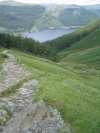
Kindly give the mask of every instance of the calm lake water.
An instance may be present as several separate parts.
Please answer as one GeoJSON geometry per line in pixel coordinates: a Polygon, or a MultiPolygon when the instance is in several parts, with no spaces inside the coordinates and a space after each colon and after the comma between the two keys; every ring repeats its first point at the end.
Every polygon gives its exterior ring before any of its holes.
{"type": "Polygon", "coordinates": [[[38,40],[40,42],[45,42],[45,41],[54,39],[65,34],[71,33],[72,32],[78,29],[79,28],[76,28],[72,29],[59,29],[45,30],[37,32],[30,32],[32,33],[29,32],[22,35],[24,37],[32,38],[36,40],[37,41],[38,40]]]}

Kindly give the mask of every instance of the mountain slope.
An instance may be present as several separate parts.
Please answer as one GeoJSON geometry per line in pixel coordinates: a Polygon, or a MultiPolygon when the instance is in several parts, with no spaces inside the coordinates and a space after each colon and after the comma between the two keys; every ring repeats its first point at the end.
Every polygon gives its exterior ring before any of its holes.
{"type": "MultiPolygon", "coordinates": [[[[76,60],[82,62],[80,63],[84,62],[86,63],[87,61],[86,60],[87,58],[91,58],[91,60],[92,60],[94,55],[94,58],[96,55],[96,53],[99,53],[100,51],[100,27],[99,29],[93,32],[81,40],[73,44],[69,47],[58,53],[58,55],[61,59],[62,57],[63,59],[61,60],[67,60],[67,58],[71,60],[75,60],[74,61],[76,60]],[[93,54],[93,56],[91,55],[93,54]],[[64,58],[63,57],[66,57],[64,58]]],[[[93,64],[95,65],[96,60],[92,61],[92,63],[93,64]]],[[[98,60],[99,62],[100,57],[100,53],[99,56],[97,55],[98,57],[95,58],[97,58],[98,58],[98,60]]]]}
{"type": "Polygon", "coordinates": [[[21,32],[30,31],[33,25],[34,25],[34,21],[38,18],[41,17],[42,13],[45,9],[44,7],[39,5],[27,6],[7,6],[1,5],[0,8],[0,32],[9,32],[7,33],[21,32]]]}
{"type": "Polygon", "coordinates": [[[60,12],[58,19],[64,26],[72,26],[70,25],[79,26],[83,26],[87,24],[97,18],[95,15],[95,13],[92,13],[92,16],[91,13],[92,12],[90,12],[83,8],[78,8],[80,7],[76,8],[67,8],[64,10],[60,12]]]}
{"type": "Polygon", "coordinates": [[[94,13],[92,13],[81,7],[65,6],[45,6],[46,10],[45,10],[40,18],[36,20],[32,30],[40,30],[49,29],[63,27],[79,26],[81,26],[85,25],[97,18],[97,15],[94,13]]]}
{"type": "MultiPolygon", "coordinates": [[[[100,105],[99,107],[100,101],[100,28],[97,28],[97,24],[95,29],[94,32],[89,33],[86,37],[77,42],[73,44],[68,48],[63,51],[61,51],[58,55],[64,54],[65,58],[61,58],[63,59],[58,63],[52,62],[48,60],[33,56],[33,55],[22,53],[22,52],[11,49],[7,50],[14,55],[19,63],[24,65],[24,66],[32,75],[31,74],[33,80],[34,78],[38,80],[40,85],[41,85],[39,89],[35,88],[34,89],[35,95],[33,96],[34,102],[33,100],[34,103],[38,101],[43,100],[49,105],[54,108],[59,110],[64,121],[69,128],[71,132],[72,133],[99,133],[100,131],[100,105]]],[[[61,132],[63,132],[58,130],[57,133],[61,132]]],[[[11,93],[12,97],[13,93],[11,93]]]]}
{"type": "MultiPolygon", "coordinates": [[[[19,59],[20,63],[24,64],[24,67],[26,67],[28,71],[32,72],[33,78],[34,78],[38,79],[40,84],[41,84],[41,88],[37,90],[38,89],[35,89],[34,102],[40,101],[42,99],[49,105],[59,110],[63,119],[68,127],[70,128],[71,132],[72,133],[91,133],[91,132],[95,133],[100,131],[99,123],[100,113],[100,108],[99,104],[100,100],[99,101],[100,91],[99,89],[100,85],[99,78],[100,74],[100,70],[98,70],[98,74],[90,73],[92,74],[84,74],[83,70],[81,69],[77,71],[78,70],[74,68],[76,65],[73,61],[73,69],[72,67],[72,63],[67,64],[67,65],[62,63],[66,63],[65,61],[60,64],[54,63],[50,61],[42,59],[23,53],[16,51],[11,51],[13,50],[9,51],[12,53],[19,59]],[[94,117],[94,113],[95,111],[95,115],[94,117]]],[[[78,63],[77,66],[78,68],[78,63]]]]}
{"type": "Polygon", "coordinates": [[[99,18],[100,16],[100,4],[96,4],[98,5],[91,5],[83,6],[84,8],[92,12],[97,14],[99,18]]]}
{"type": "MultiPolygon", "coordinates": [[[[58,57],[62,59],[61,60],[60,63],[66,68],[67,66],[67,68],[72,70],[72,68],[74,72],[75,70],[75,73],[80,73],[81,76],[82,73],[86,75],[90,75],[92,74],[98,77],[100,77],[100,27],[99,29],[93,32],[84,38],[79,41],[75,43],[69,47],[63,50],[58,53],[58,57]]],[[[98,85],[98,89],[100,88],[98,85]]]]}
{"type": "Polygon", "coordinates": [[[20,3],[16,3],[15,1],[8,1],[1,3],[0,8],[0,32],[6,32],[11,33],[18,32],[18,33],[30,31],[34,31],[48,29],[57,28],[61,28],[75,26],[81,26],[85,25],[90,22],[97,18],[97,14],[96,14],[81,7],[73,6],[72,5],[68,6],[52,6],[34,5],[24,5],[20,3]],[[6,3],[7,5],[4,4],[6,3]],[[22,5],[24,6],[21,6],[22,5]]]}
{"type": "Polygon", "coordinates": [[[47,41],[45,42],[48,44],[59,51],[71,46],[73,44],[76,42],[77,42],[91,33],[97,30],[100,26],[100,19],[96,19],[96,20],[92,22],[84,27],[72,33],[65,35],[64,35],[53,40],[47,41]]]}
{"type": "Polygon", "coordinates": [[[25,4],[12,0],[3,0],[5,1],[1,1],[0,4],[0,5],[4,5],[17,6],[21,6],[25,5],[25,4]]]}

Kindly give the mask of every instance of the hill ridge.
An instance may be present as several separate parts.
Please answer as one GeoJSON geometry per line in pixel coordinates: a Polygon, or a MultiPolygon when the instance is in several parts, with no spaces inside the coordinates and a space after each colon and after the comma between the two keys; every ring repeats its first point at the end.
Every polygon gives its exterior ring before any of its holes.
{"type": "Polygon", "coordinates": [[[15,0],[2,0],[4,1],[0,1],[0,5],[7,5],[14,6],[18,6],[29,5],[24,3],[18,2],[15,0]]]}

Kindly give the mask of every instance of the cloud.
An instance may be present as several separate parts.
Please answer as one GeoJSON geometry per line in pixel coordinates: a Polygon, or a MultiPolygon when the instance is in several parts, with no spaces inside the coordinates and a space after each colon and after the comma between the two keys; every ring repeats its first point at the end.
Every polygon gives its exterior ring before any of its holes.
{"type": "MultiPolygon", "coordinates": [[[[45,3],[51,3],[64,4],[72,4],[83,5],[87,5],[100,4],[100,0],[14,0],[17,1],[24,3],[40,3],[38,4],[45,3]]],[[[2,0],[0,0],[0,1],[4,1],[2,0]]]]}

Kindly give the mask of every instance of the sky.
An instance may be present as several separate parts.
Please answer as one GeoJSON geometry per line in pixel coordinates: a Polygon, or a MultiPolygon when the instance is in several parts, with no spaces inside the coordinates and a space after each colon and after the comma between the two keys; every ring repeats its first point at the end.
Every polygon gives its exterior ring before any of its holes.
{"type": "MultiPolygon", "coordinates": [[[[83,5],[89,5],[100,4],[100,0],[14,0],[16,1],[24,3],[39,3],[37,4],[46,3],[51,3],[64,4],[70,4],[83,5]]],[[[0,1],[4,1],[2,0],[0,0],[0,1]]],[[[9,1],[10,0],[8,0],[8,1],[9,1]]]]}

